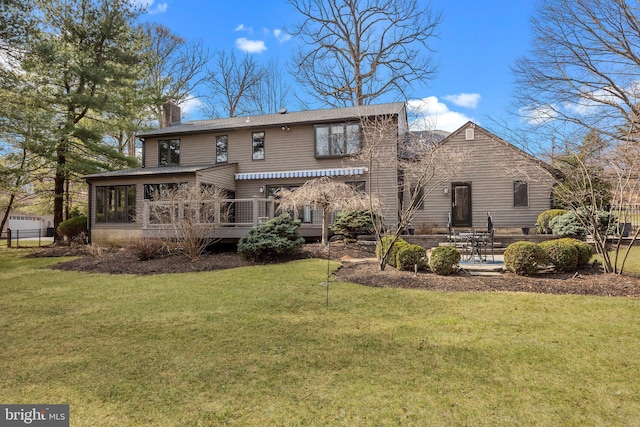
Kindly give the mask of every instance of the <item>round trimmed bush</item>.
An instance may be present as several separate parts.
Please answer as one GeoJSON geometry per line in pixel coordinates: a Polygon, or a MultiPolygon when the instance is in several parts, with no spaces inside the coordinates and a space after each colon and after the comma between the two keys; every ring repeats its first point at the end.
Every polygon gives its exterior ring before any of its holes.
{"type": "Polygon", "coordinates": [[[238,251],[245,259],[266,261],[288,256],[292,255],[303,245],[304,240],[299,231],[300,221],[294,221],[289,214],[284,214],[268,221],[264,224],[250,230],[248,234],[241,238],[238,244],[238,251]]]}
{"type": "Polygon", "coordinates": [[[578,266],[579,256],[578,251],[572,242],[564,241],[561,239],[556,239],[543,242],[539,245],[545,253],[549,260],[553,265],[556,271],[567,272],[576,270],[578,266]]]}
{"type": "Polygon", "coordinates": [[[87,217],[84,215],[77,215],[79,216],[74,216],[60,223],[57,228],[57,233],[61,236],[68,240],[72,240],[76,237],[82,234],[87,232],[87,217]]]}
{"type": "Polygon", "coordinates": [[[403,270],[414,271],[416,264],[419,270],[423,270],[427,269],[427,262],[426,260],[427,256],[426,249],[421,246],[413,244],[402,245],[402,247],[397,251],[396,260],[396,269],[403,270]]]}
{"type": "MultiPolygon", "coordinates": [[[[408,244],[404,239],[398,238],[395,242],[391,248],[388,259],[388,264],[396,268],[396,263],[397,253],[403,246],[408,244]]],[[[377,244],[375,252],[377,258],[379,259],[389,246],[392,240],[393,240],[393,236],[384,236],[378,244],[377,244]]]]}
{"type": "Polygon", "coordinates": [[[536,223],[536,227],[537,233],[542,234],[552,234],[552,229],[550,225],[551,220],[552,220],[556,217],[567,213],[567,210],[563,209],[550,209],[543,212],[538,215],[536,223]]]}
{"type": "Polygon", "coordinates": [[[585,242],[578,239],[572,238],[563,238],[559,241],[565,241],[573,245],[577,249],[578,253],[578,267],[583,267],[587,265],[590,261],[593,254],[593,250],[592,246],[585,242]]]}
{"type": "Polygon", "coordinates": [[[458,263],[461,258],[460,252],[455,248],[451,246],[439,246],[432,250],[429,262],[430,269],[436,274],[441,275],[450,275],[458,271],[458,263]]]}
{"type": "Polygon", "coordinates": [[[539,245],[535,243],[526,241],[520,241],[512,244],[507,247],[504,253],[504,257],[505,267],[509,270],[519,275],[526,275],[538,273],[539,268],[547,263],[547,258],[545,253],[539,245]]]}

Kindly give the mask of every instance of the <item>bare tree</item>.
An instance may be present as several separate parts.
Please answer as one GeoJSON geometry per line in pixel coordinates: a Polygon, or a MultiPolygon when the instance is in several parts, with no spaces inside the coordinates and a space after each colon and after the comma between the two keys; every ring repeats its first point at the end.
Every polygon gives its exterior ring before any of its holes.
{"type": "Polygon", "coordinates": [[[162,115],[162,106],[170,99],[180,105],[194,96],[198,87],[203,81],[205,68],[211,59],[209,51],[200,40],[187,41],[182,37],[173,33],[167,27],[157,24],[150,24],[144,28],[149,45],[146,50],[146,63],[148,70],[145,85],[148,89],[151,103],[153,107],[155,118],[160,122],[162,115]]]}
{"type": "Polygon", "coordinates": [[[184,254],[192,260],[199,259],[207,247],[219,240],[215,235],[215,231],[227,220],[229,213],[228,207],[225,202],[226,194],[223,190],[212,187],[205,187],[198,185],[188,185],[165,189],[155,193],[152,198],[149,211],[151,223],[159,226],[158,236],[170,251],[177,251],[184,254]]]}
{"type": "Polygon", "coordinates": [[[286,212],[286,211],[297,210],[306,206],[310,206],[322,209],[323,214],[322,221],[322,245],[328,244],[328,232],[329,226],[328,219],[331,212],[348,209],[354,210],[367,209],[373,203],[371,199],[348,184],[340,182],[328,177],[322,177],[308,181],[299,188],[292,190],[287,190],[283,189],[278,192],[279,202],[279,210],[286,212]]]}
{"type": "Polygon", "coordinates": [[[249,91],[248,102],[250,111],[254,114],[271,114],[276,113],[282,109],[287,107],[291,101],[291,88],[283,77],[284,73],[277,60],[270,60],[267,65],[262,68],[262,75],[259,83],[251,87],[249,91]]]}
{"type": "Polygon", "coordinates": [[[640,40],[640,18],[636,3],[623,0],[542,0],[533,21],[534,42],[528,55],[518,60],[514,68],[517,83],[516,106],[526,120],[533,125],[530,130],[546,141],[553,141],[551,158],[553,165],[569,173],[570,179],[558,180],[555,192],[588,228],[594,239],[597,252],[604,257],[606,271],[616,271],[617,267],[608,256],[608,230],[599,230],[598,212],[605,208],[622,209],[621,201],[636,197],[638,189],[634,184],[637,172],[635,163],[621,160],[637,142],[640,107],[640,51],[637,47],[640,40]],[[605,141],[606,147],[587,156],[574,141],[578,141],[593,131],[605,141]],[[611,206],[604,206],[599,195],[601,180],[608,180],[611,191],[611,206]],[[565,159],[572,159],[569,163],[558,162],[558,150],[565,159]]]}
{"type": "Polygon", "coordinates": [[[287,0],[303,18],[293,33],[301,39],[300,47],[293,60],[294,76],[310,95],[323,104],[339,107],[371,104],[384,95],[392,94],[397,98],[406,99],[411,88],[432,78],[437,70],[431,58],[431,41],[436,35],[436,30],[442,19],[440,13],[434,13],[429,5],[425,6],[414,0],[287,0]]]}
{"type": "Polygon", "coordinates": [[[516,100],[518,108],[528,120],[534,121],[536,126],[567,132],[573,129],[595,129],[601,134],[617,137],[620,126],[631,125],[635,128],[637,124],[634,119],[640,112],[640,90],[638,84],[640,77],[640,52],[637,48],[640,38],[640,19],[636,5],[624,0],[543,0],[538,7],[536,17],[532,20],[534,35],[533,46],[528,55],[519,59],[514,68],[517,86],[516,100]],[[558,121],[565,124],[564,128],[558,129],[558,121]]]}
{"type": "Polygon", "coordinates": [[[212,117],[233,117],[245,114],[251,113],[251,101],[252,91],[257,89],[264,75],[264,71],[255,60],[255,59],[247,54],[241,59],[237,58],[234,52],[218,51],[215,56],[213,68],[208,71],[205,82],[212,93],[205,102],[208,115],[212,117]]]}
{"type": "MultiPolygon", "coordinates": [[[[379,204],[383,219],[376,221],[376,217],[372,216],[377,242],[381,243],[383,237],[391,236],[389,244],[381,245],[383,249],[378,255],[379,270],[384,270],[388,262],[392,246],[415,218],[423,204],[427,202],[429,195],[438,190],[461,170],[470,154],[451,149],[445,144],[440,144],[430,137],[411,133],[398,135],[396,119],[390,116],[379,116],[361,119],[361,132],[362,148],[354,160],[366,163],[371,177],[370,194],[379,204]],[[379,183],[385,181],[380,175],[391,169],[392,165],[396,165],[398,178],[396,190],[399,197],[397,212],[390,212],[389,202],[378,196],[385,191],[379,187],[379,183]],[[396,218],[391,217],[395,214],[396,218]]],[[[372,204],[371,211],[376,212],[372,204]]]]}

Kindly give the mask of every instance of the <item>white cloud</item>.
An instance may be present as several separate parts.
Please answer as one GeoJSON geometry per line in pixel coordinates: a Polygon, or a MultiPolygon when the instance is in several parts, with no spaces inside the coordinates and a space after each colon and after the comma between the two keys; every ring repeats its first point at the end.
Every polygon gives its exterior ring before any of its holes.
{"type": "Polygon", "coordinates": [[[521,108],[519,111],[520,116],[524,122],[530,125],[539,126],[543,125],[555,119],[558,115],[557,111],[551,106],[545,106],[541,107],[521,108]]]}
{"type": "Polygon", "coordinates": [[[467,108],[476,109],[481,98],[481,95],[476,93],[463,93],[455,95],[448,95],[443,98],[457,106],[467,108]]]}
{"type": "Polygon", "coordinates": [[[163,13],[167,11],[168,7],[168,3],[164,2],[166,3],[162,3],[158,4],[158,5],[155,12],[153,13],[163,13]]]}
{"type": "Polygon", "coordinates": [[[451,111],[445,104],[440,102],[436,96],[431,96],[420,99],[408,100],[408,106],[412,120],[410,126],[411,130],[444,130],[452,133],[467,122],[473,119],[460,112],[451,111]]]}
{"type": "Polygon", "coordinates": [[[243,24],[238,24],[234,30],[236,32],[244,32],[250,35],[253,35],[254,32],[253,27],[248,27],[243,24]]]}
{"type": "Polygon", "coordinates": [[[280,29],[275,29],[274,31],[273,29],[273,34],[277,40],[281,43],[287,42],[287,41],[291,40],[292,36],[292,35],[280,29]]]}
{"type": "Polygon", "coordinates": [[[267,50],[267,48],[264,41],[260,40],[250,40],[244,37],[237,39],[236,40],[235,44],[237,48],[247,53],[261,53],[267,50]]]}
{"type": "Polygon", "coordinates": [[[183,116],[188,117],[196,115],[201,111],[204,104],[200,99],[196,98],[190,98],[180,104],[181,110],[183,116]]]}

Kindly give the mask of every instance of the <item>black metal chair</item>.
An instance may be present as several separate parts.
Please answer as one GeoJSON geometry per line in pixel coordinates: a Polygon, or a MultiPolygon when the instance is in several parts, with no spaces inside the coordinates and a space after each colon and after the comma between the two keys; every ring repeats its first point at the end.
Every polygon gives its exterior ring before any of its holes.
{"type": "Polygon", "coordinates": [[[494,229],[493,220],[490,212],[487,212],[487,232],[482,234],[481,240],[480,244],[483,246],[485,257],[485,262],[487,258],[486,256],[488,248],[490,247],[491,251],[492,258],[492,262],[495,262],[494,243],[494,229]]]}

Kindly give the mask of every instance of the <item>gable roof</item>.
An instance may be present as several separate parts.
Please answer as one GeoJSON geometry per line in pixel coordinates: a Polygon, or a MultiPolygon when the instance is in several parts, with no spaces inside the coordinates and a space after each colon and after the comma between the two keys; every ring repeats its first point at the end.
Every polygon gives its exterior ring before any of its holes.
{"type": "Polygon", "coordinates": [[[469,128],[473,128],[482,132],[490,139],[498,143],[503,145],[512,150],[516,153],[537,164],[556,178],[560,178],[563,176],[562,172],[547,163],[528,153],[522,149],[510,143],[473,122],[469,121],[441,140],[440,143],[445,144],[450,140],[469,128]]]}
{"type": "Polygon", "coordinates": [[[141,138],[157,136],[186,134],[260,127],[290,125],[304,123],[316,123],[359,119],[363,117],[370,117],[378,115],[398,115],[405,107],[403,101],[385,104],[303,111],[251,116],[225,118],[187,122],[167,127],[140,133],[136,136],[141,138]]]}

